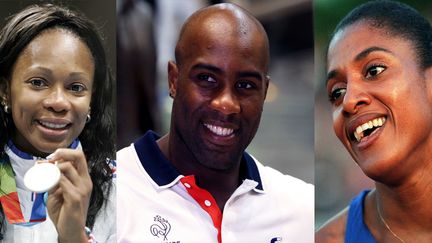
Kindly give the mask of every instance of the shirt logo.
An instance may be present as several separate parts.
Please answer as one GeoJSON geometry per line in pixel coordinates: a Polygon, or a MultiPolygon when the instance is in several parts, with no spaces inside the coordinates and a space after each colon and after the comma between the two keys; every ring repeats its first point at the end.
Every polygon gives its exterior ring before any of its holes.
{"type": "Polygon", "coordinates": [[[272,238],[270,242],[271,243],[278,243],[282,242],[282,238],[280,237],[274,237],[276,238],[272,238]]]}
{"type": "Polygon", "coordinates": [[[171,228],[171,226],[167,220],[158,215],[157,214],[154,218],[155,224],[151,225],[150,230],[151,234],[159,238],[160,236],[164,237],[163,240],[166,241],[168,240],[167,236],[171,228]]]}

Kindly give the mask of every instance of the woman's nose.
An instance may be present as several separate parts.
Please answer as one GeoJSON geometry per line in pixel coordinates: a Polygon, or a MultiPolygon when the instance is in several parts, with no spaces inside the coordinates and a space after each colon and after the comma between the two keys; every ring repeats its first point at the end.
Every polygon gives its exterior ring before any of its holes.
{"type": "Polygon", "coordinates": [[[44,107],[51,110],[55,112],[62,112],[70,110],[71,106],[71,104],[67,96],[67,91],[62,88],[63,87],[57,87],[59,88],[54,88],[50,94],[44,99],[43,103],[44,107]]]}
{"type": "Polygon", "coordinates": [[[359,109],[363,106],[368,105],[371,103],[371,98],[369,94],[367,89],[360,83],[354,82],[350,82],[348,81],[346,89],[346,92],[343,98],[343,109],[344,113],[349,114],[353,114],[357,113],[359,109]]]}

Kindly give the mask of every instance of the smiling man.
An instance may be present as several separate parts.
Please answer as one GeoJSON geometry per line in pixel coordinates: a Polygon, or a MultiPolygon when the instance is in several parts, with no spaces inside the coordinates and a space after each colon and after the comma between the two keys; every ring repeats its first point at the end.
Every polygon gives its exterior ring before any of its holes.
{"type": "Polygon", "coordinates": [[[314,220],[313,215],[314,209],[313,186],[264,166],[245,151],[258,129],[269,82],[268,70],[269,56],[269,46],[267,36],[261,24],[245,10],[233,4],[218,4],[199,10],[188,19],[182,28],[175,52],[176,61],[168,62],[169,89],[173,102],[170,132],[162,137],[150,131],[132,145],[118,152],[118,232],[118,241],[125,242],[313,242],[314,220]]]}

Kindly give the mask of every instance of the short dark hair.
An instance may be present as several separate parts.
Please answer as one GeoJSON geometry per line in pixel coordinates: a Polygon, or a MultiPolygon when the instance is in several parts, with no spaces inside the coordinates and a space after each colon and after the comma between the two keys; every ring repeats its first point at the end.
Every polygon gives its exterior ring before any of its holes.
{"type": "MultiPolygon", "coordinates": [[[[111,189],[112,172],[107,163],[107,158],[114,158],[115,152],[115,132],[113,104],[114,100],[114,81],[107,63],[101,36],[94,23],[81,14],[61,6],[50,4],[32,5],[12,16],[0,32],[0,88],[10,87],[10,77],[13,66],[25,47],[37,36],[47,29],[58,28],[65,29],[75,35],[87,45],[92,55],[95,68],[93,90],[91,101],[91,121],[86,124],[79,137],[88,162],[89,169],[93,184],[93,189],[89,206],[86,225],[92,227],[97,213],[107,199],[111,189]]],[[[11,115],[0,109],[0,156],[4,153],[4,146],[10,138],[15,128],[11,115]]],[[[4,221],[4,214],[0,214],[1,218],[4,221]]]]}
{"type": "Polygon", "coordinates": [[[357,7],[350,12],[340,21],[332,35],[332,39],[337,32],[353,24],[361,21],[365,21],[375,28],[381,29],[385,29],[389,34],[403,38],[412,42],[415,48],[419,63],[422,68],[426,68],[432,65],[432,29],[430,24],[427,19],[422,16],[417,10],[403,3],[386,0],[375,0],[363,4],[357,7]]]}

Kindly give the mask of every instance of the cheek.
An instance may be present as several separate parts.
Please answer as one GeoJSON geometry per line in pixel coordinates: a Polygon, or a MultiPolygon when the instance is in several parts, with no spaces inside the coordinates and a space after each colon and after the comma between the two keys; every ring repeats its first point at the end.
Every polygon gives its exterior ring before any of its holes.
{"type": "MultiPolygon", "coordinates": [[[[77,119],[80,124],[85,124],[86,122],[87,115],[89,114],[90,104],[90,98],[86,99],[80,99],[73,101],[72,102],[75,109],[77,119]]],[[[92,111],[90,109],[90,117],[91,115],[92,111]]]]}
{"type": "Polygon", "coordinates": [[[191,115],[192,112],[203,104],[204,100],[203,97],[202,97],[196,93],[191,93],[190,95],[186,95],[177,101],[182,108],[182,111],[186,113],[183,115],[191,115]]]}
{"type": "Polygon", "coordinates": [[[177,92],[177,94],[173,102],[172,110],[171,112],[173,117],[177,124],[178,123],[188,123],[188,127],[190,125],[193,120],[192,118],[199,106],[202,103],[195,93],[191,93],[190,95],[187,95],[186,92],[177,92]]]}
{"type": "Polygon", "coordinates": [[[407,82],[408,79],[398,81],[398,84],[386,89],[382,89],[380,93],[388,95],[382,97],[381,101],[387,105],[395,117],[395,123],[406,123],[411,126],[412,122],[415,122],[416,117],[421,117],[426,115],[424,114],[429,114],[431,110],[431,104],[427,96],[427,91],[420,85],[416,82],[407,82]]]}
{"type": "Polygon", "coordinates": [[[39,106],[40,102],[40,100],[37,96],[31,95],[24,95],[21,93],[16,93],[11,95],[11,103],[12,115],[15,121],[16,121],[24,117],[32,116],[39,106]]]}
{"type": "Polygon", "coordinates": [[[252,122],[259,122],[262,114],[263,108],[263,100],[256,99],[258,100],[246,101],[240,102],[241,113],[239,114],[244,118],[249,120],[252,122]]]}
{"type": "Polygon", "coordinates": [[[332,119],[333,117],[333,129],[335,133],[335,134],[339,139],[342,142],[344,139],[344,120],[342,114],[342,108],[337,108],[333,110],[332,119]]]}
{"type": "Polygon", "coordinates": [[[178,95],[177,99],[179,103],[182,103],[183,109],[184,110],[191,111],[191,112],[207,103],[211,100],[211,94],[205,92],[198,87],[194,85],[191,84],[184,87],[176,93],[178,95]]]}

